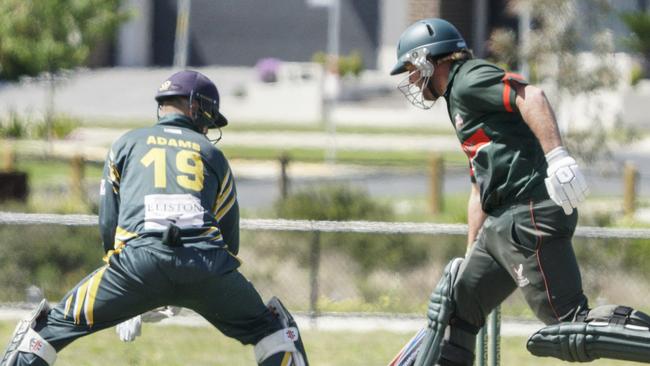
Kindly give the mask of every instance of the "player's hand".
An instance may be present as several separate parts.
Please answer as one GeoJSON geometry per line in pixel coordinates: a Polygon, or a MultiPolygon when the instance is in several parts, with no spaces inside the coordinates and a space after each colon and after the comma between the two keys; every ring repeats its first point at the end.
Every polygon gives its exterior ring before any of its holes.
{"type": "Polygon", "coordinates": [[[159,322],[165,319],[172,317],[176,315],[180,312],[181,308],[172,306],[165,306],[153,310],[146,313],[142,314],[142,321],[145,322],[152,323],[159,322]]]}
{"type": "Polygon", "coordinates": [[[545,183],[550,198],[558,205],[562,207],[566,215],[570,215],[580,202],[584,201],[589,191],[586,181],[575,160],[569,156],[565,148],[561,146],[555,148],[545,155],[548,164],[547,175],[545,183]]]}
{"type": "Polygon", "coordinates": [[[121,323],[116,326],[116,331],[121,341],[126,342],[130,342],[134,341],[137,336],[141,335],[141,326],[142,320],[140,315],[132,318],[121,323]]]}

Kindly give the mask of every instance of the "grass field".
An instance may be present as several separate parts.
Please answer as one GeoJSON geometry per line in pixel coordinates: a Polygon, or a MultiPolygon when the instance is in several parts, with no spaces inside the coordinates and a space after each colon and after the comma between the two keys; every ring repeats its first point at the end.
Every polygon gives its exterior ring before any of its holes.
{"type": "MultiPolygon", "coordinates": [[[[159,366],[204,365],[255,365],[252,346],[243,346],[208,327],[161,326],[144,324],[143,335],[133,343],[120,342],[112,329],[102,331],[92,336],[80,339],[62,351],[57,360],[56,366],[106,366],[125,365],[134,366],[155,365],[159,366]]],[[[411,335],[407,333],[377,332],[328,332],[304,331],[303,338],[309,353],[310,363],[314,366],[382,366],[387,364],[411,335]]],[[[508,337],[502,339],[501,365],[510,366],[530,365],[548,366],[570,364],[557,360],[548,358],[542,359],[531,356],[525,349],[525,337],[508,337]]],[[[13,330],[14,322],[1,321],[0,326],[0,341],[4,346],[13,330]]],[[[589,364],[596,366],[624,366],[641,365],[637,363],[605,360],[600,360],[589,364]]]]}

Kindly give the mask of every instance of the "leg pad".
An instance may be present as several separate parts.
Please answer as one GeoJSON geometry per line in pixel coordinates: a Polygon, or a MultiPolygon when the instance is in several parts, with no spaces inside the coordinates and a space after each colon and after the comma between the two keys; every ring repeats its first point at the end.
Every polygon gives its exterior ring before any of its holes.
{"type": "Polygon", "coordinates": [[[0,366],[14,366],[19,353],[30,353],[35,355],[42,359],[49,365],[53,365],[57,356],[56,350],[33,329],[35,327],[37,319],[41,316],[46,315],[50,309],[46,300],[42,300],[29,317],[19,322],[0,362],[0,366]]]}
{"type": "Polygon", "coordinates": [[[545,327],[538,331],[530,337],[527,343],[528,350],[534,355],[542,357],[552,357],[571,362],[589,362],[599,358],[605,358],[641,362],[650,362],[650,317],[646,314],[628,307],[608,305],[596,308],[590,311],[581,322],[565,322],[545,327]]]}
{"type": "Polygon", "coordinates": [[[440,357],[442,343],[446,327],[449,323],[455,307],[453,299],[453,287],[456,281],[458,272],[463,260],[462,258],[454,258],[445,268],[442,277],[431,295],[427,316],[429,320],[427,330],[417,355],[415,366],[429,366],[434,365],[440,357]]]}

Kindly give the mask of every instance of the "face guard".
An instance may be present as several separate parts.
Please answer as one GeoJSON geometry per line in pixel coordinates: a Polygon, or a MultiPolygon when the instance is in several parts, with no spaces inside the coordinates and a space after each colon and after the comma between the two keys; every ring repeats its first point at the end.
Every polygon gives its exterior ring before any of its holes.
{"type": "Polygon", "coordinates": [[[221,127],[225,126],[221,119],[218,110],[218,102],[214,99],[208,97],[199,93],[191,93],[189,101],[189,105],[191,106],[193,100],[197,101],[198,107],[192,115],[192,118],[195,124],[202,130],[205,128],[210,129],[218,128],[219,132],[219,136],[215,139],[208,139],[214,144],[218,143],[222,136],[221,127]]]}
{"type": "Polygon", "coordinates": [[[405,60],[415,67],[415,70],[411,72],[398,84],[398,88],[412,105],[422,109],[430,109],[435,103],[438,97],[429,85],[435,69],[434,65],[427,59],[428,51],[424,48],[420,48],[409,53],[405,60]],[[424,93],[425,88],[429,90],[435,99],[429,100],[425,98],[424,93]],[[411,79],[417,74],[417,79],[411,79]]]}

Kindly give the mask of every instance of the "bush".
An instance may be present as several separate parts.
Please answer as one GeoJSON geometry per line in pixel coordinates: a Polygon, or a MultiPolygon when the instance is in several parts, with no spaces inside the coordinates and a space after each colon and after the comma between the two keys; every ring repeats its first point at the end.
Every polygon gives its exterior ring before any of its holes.
{"type": "MultiPolygon", "coordinates": [[[[31,116],[32,115],[20,115],[12,110],[6,120],[0,120],[0,137],[20,139],[23,138],[48,138],[48,128],[47,123],[44,119],[31,116]]],[[[51,121],[51,137],[57,139],[63,139],[74,130],[81,125],[80,120],[76,118],[62,114],[54,116],[51,121]]]]}
{"type": "Polygon", "coordinates": [[[15,111],[10,111],[8,118],[4,121],[0,121],[0,137],[9,138],[13,138],[18,139],[26,137],[28,129],[28,127],[25,120],[20,118],[15,111]]]}
{"type": "Polygon", "coordinates": [[[629,48],[634,52],[638,53],[642,57],[643,69],[643,77],[650,77],[650,14],[643,12],[625,12],[620,14],[620,18],[630,31],[631,35],[623,40],[629,48]]]}
{"type": "MultiPolygon", "coordinates": [[[[356,77],[359,77],[364,68],[363,58],[360,52],[354,49],[350,54],[346,55],[339,55],[337,65],[337,71],[340,76],[344,76],[348,75],[356,77]]],[[[319,64],[326,65],[328,56],[325,52],[320,51],[313,54],[312,61],[319,64]]]]}
{"type": "Polygon", "coordinates": [[[100,243],[98,228],[94,227],[74,227],[40,225],[27,228],[19,226],[0,226],[0,287],[1,301],[24,301],[25,289],[31,285],[35,285],[43,289],[46,297],[55,301],[59,299],[86,275],[103,264],[101,260],[103,253],[100,243]]]}
{"type": "MultiPolygon", "coordinates": [[[[65,115],[59,115],[52,118],[51,123],[51,137],[56,139],[60,139],[65,138],[69,134],[81,124],[79,120],[75,118],[65,115]]],[[[37,138],[48,138],[48,127],[46,121],[42,121],[41,123],[35,124],[33,131],[33,136],[37,138]]]]}
{"type": "Polygon", "coordinates": [[[639,65],[634,65],[631,70],[630,73],[630,85],[633,86],[637,85],[645,76],[643,68],[639,65]]]}
{"type": "MultiPolygon", "coordinates": [[[[391,207],[374,202],[365,191],[341,186],[323,186],[308,189],[294,193],[285,200],[276,203],[276,210],[279,217],[290,219],[298,219],[340,221],[356,220],[375,221],[394,221],[394,216],[391,207]]],[[[348,233],[327,233],[322,235],[321,240],[328,240],[327,247],[342,251],[354,258],[364,271],[368,272],[377,269],[394,269],[406,266],[413,266],[422,263],[427,257],[427,243],[419,242],[414,242],[406,235],[401,234],[387,235],[348,233]]]]}

